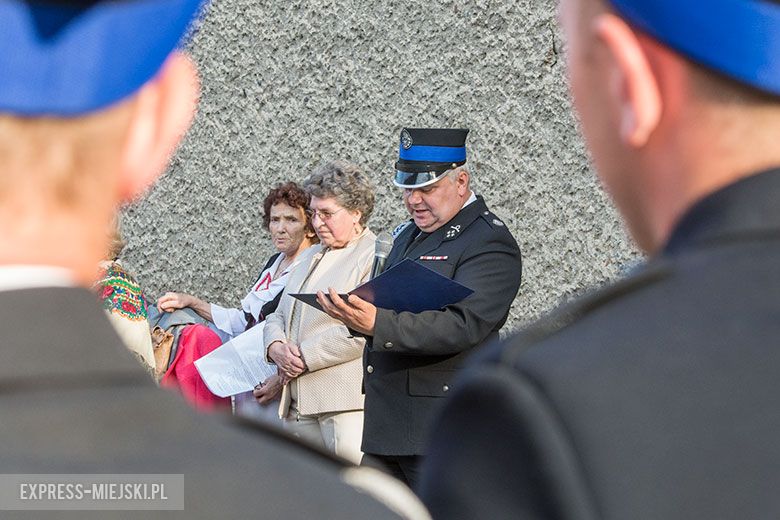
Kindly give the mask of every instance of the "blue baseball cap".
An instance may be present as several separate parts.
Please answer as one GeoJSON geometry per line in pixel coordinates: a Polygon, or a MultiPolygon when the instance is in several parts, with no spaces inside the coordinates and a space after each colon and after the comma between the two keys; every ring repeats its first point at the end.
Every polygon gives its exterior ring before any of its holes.
{"type": "Polygon", "coordinates": [[[609,0],[617,13],[630,23],[693,61],[742,83],[772,94],[780,95],[780,2],[767,0],[609,0]]]}
{"type": "Polygon", "coordinates": [[[393,182],[397,187],[406,188],[419,188],[435,183],[448,171],[465,163],[467,158],[465,143],[469,129],[403,128],[400,135],[399,158],[395,165],[395,177],[393,182]]]}
{"type": "Polygon", "coordinates": [[[134,93],[157,73],[169,55],[180,43],[190,24],[205,4],[205,0],[83,0],[63,1],[41,0],[0,0],[0,112],[26,116],[76,116],[104,108],[134,93]]]}

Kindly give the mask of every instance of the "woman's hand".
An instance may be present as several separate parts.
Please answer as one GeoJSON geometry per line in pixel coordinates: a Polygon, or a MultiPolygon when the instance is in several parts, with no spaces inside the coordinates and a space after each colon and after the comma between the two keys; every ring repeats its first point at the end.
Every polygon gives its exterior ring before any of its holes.
{"type": "Polygon", "coordinates": [[[267,405],[274,401],[280,393],[283,386],[283,379],[278,375],[274,375],[254,387],[253,395],[259,404],[263,405],[267,405]]]}
{"type": "Polygon", "coordinates": [[[172,312],[175,310],[190,307],[192,306],[197,298],[189,294],[172,292],[167,292],[157,300],[157,309],[162,312],[172,312]]]}
{"type": "Polygon", "coordinates": [[[192,295],[184,293],[167,292],[157,300],[157,307],[160,312],[167,312],[169,313],[182,308],[190,308],[195,311],[198,315],[207,320],[213,323],[213,318],[211,312],[211,304],[200,299],[192,295]]]}
{"type": "Polygon", "coordinates": [[[274,341],[268,348],[268,355],[274,362],[277,366],[281,375],[289,380],[299,376],[307,370],[305,362],[298,346],[290,342],[284,341],[274,341]]]}

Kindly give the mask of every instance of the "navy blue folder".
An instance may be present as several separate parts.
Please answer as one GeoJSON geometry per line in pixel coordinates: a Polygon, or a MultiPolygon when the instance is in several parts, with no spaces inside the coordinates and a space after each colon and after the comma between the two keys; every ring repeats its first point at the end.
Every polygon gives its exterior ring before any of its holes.
{"type": "MultiPolygon", "coordinates": [[[[438,310],[460,301],[473,293],[474,291],[410,259],[407,259],[346,294],[339,295],[346,300],[349,294],[354,294],[378,307],[399,312],[407,311],[417,313],[428,310],[438,310]]],[[[322,310],[316,299],[316,294],[292,293],[290,295],[312,306],[322,310]]]]}

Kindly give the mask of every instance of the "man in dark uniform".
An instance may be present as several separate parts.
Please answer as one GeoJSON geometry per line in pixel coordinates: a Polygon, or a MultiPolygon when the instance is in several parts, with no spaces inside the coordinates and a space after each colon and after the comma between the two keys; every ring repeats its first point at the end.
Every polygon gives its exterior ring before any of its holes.
{"type": "Polygon", "coordinates": [[[637,243],[651,255],[648,264],[633,276],[555,312],[502,345],[491,345],[467,368],[437,422],[419,491],[436,518],[667,519],[717,518],[721,519],[780,518],[780,347],[780,69],[780,3],[750,0],[611,0],[562,0],[560,17],[567,40],[568,68],[573,98],[595,166],[637,243]]]}
{"type": "Polygon", "coordinates": [[[369,336],[364,356],[365,417],[362,448],[365,454],[381,461],[398,478],[414,487],[432,416],[452,389],[454,374],[471,350],[488,340],[497,338],[521,282],[521,254],[516,242],[502,221],[488,209],[483,199],[471,192],[466,161],[465,142],[468,130],[405,128],[401,133],[399,160],[396,164],[395,185],[403,189],[403,200],[413,220],[396,229],[396,237],[387,261],[388,268],[409,258],[473,290],[474,294],[446,308],[413,314],[377,308],[352,295],[347,305],[338,298],[320,299],[327,310],[354,330],[369,336]]]}
{"type": "MultiPolygon", "coordinates": [[[[271,428],[196,415],[177,397],[156,387],[143,368],[128,354],[89,288],[108,247],[112,220],[117,206],[139,194],[162,170],[193,116],[198,87],[194,67],[187,57],[174,49],[201,5],[201,0],[38,2],[3,0],[0,4],[0,326],[0,457],[3,474],[76,474],[47,497],[77,497],[73,480],[87,474],[105,475],[100,482],[107,486],[137,474],[182,475],[183,483],[183,510],[159,512],[168,502],[135,502],[134,507],[156,509],[139,514],[144,518],[369,518],[428,517],[409,492],[400,502],[389,496],[406,489],[385,475],[378,476],[297,443],[271,428]],[[390,509],[375,497],[394,503],[390,509]]],[[[0,509],[28,508],[87,509],[99,506],[84,491],[82,500],[21,500],[26,491],[5,479],[0,482],[0,509]]],[[[98,518],[140,518],[138,513],[103,509],[98,518]]],[[[17,511],[12,518],[39,518],[42,513],[17,511]]],[[[164,493],[171,501],[182,494],[169,484],[164,493]]],[[[103,501],[102,505],[118,510],[129,505],[103,501]]],[[[66,518],[86,518],[79,510],[66,518]]],[[[33,477],[22,477],[29,489],[33,477]]]]}

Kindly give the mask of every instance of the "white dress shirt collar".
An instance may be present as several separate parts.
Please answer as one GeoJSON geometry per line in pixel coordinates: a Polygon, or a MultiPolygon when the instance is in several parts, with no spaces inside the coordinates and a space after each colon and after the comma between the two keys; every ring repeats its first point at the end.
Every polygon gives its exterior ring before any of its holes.
{"type": "Polygon", "coordinates": [[[71,270],[62,267],[38,265],[5,265],[0,267],[0,291],[6,291],[31,288],[50,287],[76,287],[76,278],[71,270]]]}

